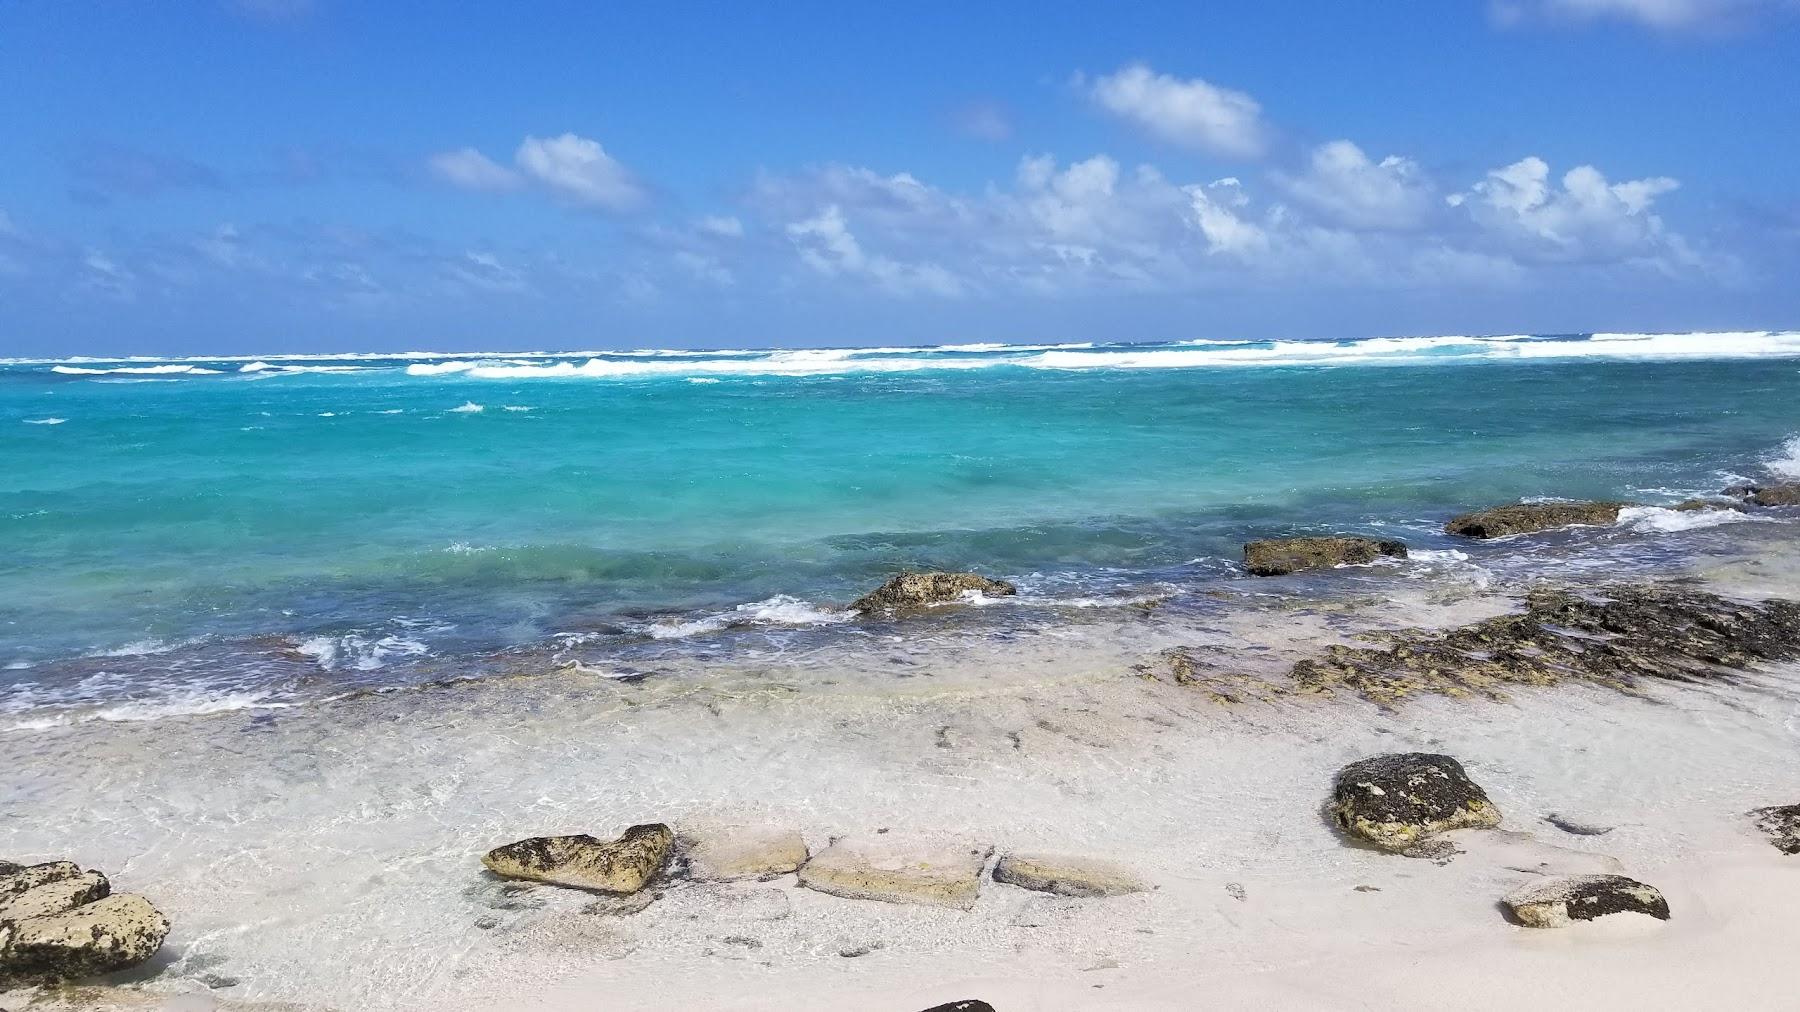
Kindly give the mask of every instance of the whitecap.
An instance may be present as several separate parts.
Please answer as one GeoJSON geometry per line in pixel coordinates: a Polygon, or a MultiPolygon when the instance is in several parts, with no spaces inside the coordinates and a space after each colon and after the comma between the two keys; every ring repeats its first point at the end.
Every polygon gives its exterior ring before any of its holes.
{"type": "Polygon", "coordinates": [[[1653,506],[1625,507],[1620,510],[1618,526],[1645,533],[1669,533],[1708,528],[1750,520],[1747,514],[1731,509],[1701,510],[1683,511],[1653,506]]]}
{"type": "Polygon", "coordinates": [[[727,628],[745,626],[784,626],[799,627],[835,624],[855,619],[857,612],[822,607],[790,595],[776,595],[763,600],[739,605],[730,610],[684,621],[664,620],[647,625],[640,630],[655,639],[672,639],[717,632],[727,628]]]}
{"type": "Polygon", "coordinates": [[[25,424],[40,425],[47,425],[51,426],[63,424],[68,420],[60,417],[47,417],[39,419],[24,419],[25,424]]]}
{"type": "Polygon", "coordinates": [[[503,405],[503,410],[508,412],[523,413],[530,412],[534,409],[530,406],[510,405],[503,405]]]}
{"type": "Polygon", "coordinates": [[[1782,445],[1777,455],[1764,461],[1765,468],[1774,475],[1786,479],[1800,480],[1800,434],[1786,440],[1782,445]]]}
{"type": "Polygon", "coordinates": [[[483,412],[485,409],[484,405],[470,401],[458,407],[450,409],[450,413],[465,413],[470,414],[483,412]]]}
{"type": "Polygon", "coordinates": [[[328,671],[344,668],[367,671],[382,668],[390,659],[419,656],[429,653],[429,648],[418,640],[395,635],[374,638],[353,633],[339,636],[316,636],[304,640],[295,647],[298,652],[312,658],[322,668],[328,671]]]}

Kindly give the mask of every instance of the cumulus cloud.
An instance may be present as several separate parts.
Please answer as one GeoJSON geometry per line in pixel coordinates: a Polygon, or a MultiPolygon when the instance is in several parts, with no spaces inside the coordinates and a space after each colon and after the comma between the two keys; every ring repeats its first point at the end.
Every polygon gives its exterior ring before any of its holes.
{"type": "Polygon", "coordinates": [[[1585,165],[1570,169],[1557,184],[1551,182],[1549,165],[1538,157],[1528,157],[1493,171],[1466,191],[1447,196],[1448,205],[1465,210],[1473,221],[1500,239],[1518,256],[1555,261],[1643,260],[1667,268],[1677,263],[1692,263],[1696,259],[1684,240],[1668,231],[1661,218],[1650,210],[1657,198],[1678,188],[1678,181],[1663,176],[1611,184],[1597,168],[1585,165]]]}
{"type": "Polygon", "coordinates": [[[1266,147],[1266,129],[1261,120],[1261,106],[1246,93],[1218,86],[1199,78],[1183,79],[1156,73],[1144,64],[1131,64],[1110,75],[1096,78],[1088,89],[1089,96],[1105,110],[1172,144],[1234,158],[1257,158],[1266,147]]]}
{"type": "Polygon", "coordinates": [[[829,277],[848,276],[872,281],[878,288],[897,295],[924,293],[939,295],[958,295],[964,291],[964,284],[939,265],[928,263],[906,263],[884,256],[867,255],[849,228],[841,209],[835,204],[826,207],[813,217],[788,224],[786,232],[803,262],[817,272],[829,277]]]}
{"type": "Polygon", "coordinates": [[[1334,222],[1356,228],[1383,229],[1405,229],[1418,227],[1433,210],[1435,189],[1414,161],[1394,155],[1374,163],[1357,145],[1346,139],[1322,144],[1311,153],[1306,170],[1295,175],[1277,174],[1276,178],[1292,196],[1334,222]]]}
{"type": "Polygon", "coordinates": [[[434,176],[456,187],[477,191],[502,192],[531,186],[573,205],[612,212],[630,211],[644,203],[645,192],[633,174],[594,140],[566,133],[550,138],[527,136],[514,154],[512,167],[501,165],[472,147],[436,153],[427,158],[427,167],[434,176]]]}

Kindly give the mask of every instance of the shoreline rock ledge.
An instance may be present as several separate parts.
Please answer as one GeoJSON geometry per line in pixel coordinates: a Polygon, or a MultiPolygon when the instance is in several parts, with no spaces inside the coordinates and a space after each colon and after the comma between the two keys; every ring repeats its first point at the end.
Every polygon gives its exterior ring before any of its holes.
{"type": "Polygon", "coordinates": [[[1791,805],[1760,808],[1749,813],[1758,828],[1768,836],[1772,845],[1786,855],[1800,855],[1800,803],[1791,805]]]}
{"type": "Polygon", "coordinates": [[[1488,539],[1573,526],[1604,526],[1616,523],[1621,510],[1632,504],[1612,501],[1578,501],[1570,502],[1516,503],[1462,514],[1449,521],[1444,529],[1447,534],[1475,539],[1488,539]]]}
{"type": "Polygon", "coordinates": [[[913,611],[934,604],[952,602],[970,591],[989,596],[1012,596],[1017,594],[1016,586],[1006,581],[991,579],[972,572],[908,571],[892,577],[880,587],[852,603],[850,608],[865,614],[890,613],[913,611]]]}
{"type": "Polygon", "coordinates": [[[1577,921],[1589,921],[1615,913],[1640,913],[1665,921],[1670,918],[1669,907],[1663,895],[1654,887],[1621,875],[1581,875],[1548,879],[1532,882],[1508,894],[1501,901],[1520,923],[1532,928],[1560,928],[1577,921]]]}
{"type": "Polygon", "coordinates": [[[622,896],[639,891],[663,870],[674,845],[674,834],[666,824],[632,825],[617,840],[603,841],[586,834],[525,839],[493,849],[483,856],[483,864],[497,875],[622,896]]]}
{"type": "Polygon", "coordinates": [[[144,962],[158,951],[171,928],[168,919],[141,895],[112,893],[107,876],[95,870],[83,871],[73,862],[63,861],[26,866],[0,860],[0,980],[75,979],[105,974],[144,962]]]}
{"type": "Polygon", "coordinates": [[[1087,857],[1037,853],[1006,853],[998,860],[992,873],[994,881],[1022,888],[1064,896],[1084,898],[1110,897],[1146,891],[1150,888],[1134,871],[1113,861],[1087,857]]]}
{"type": "Polygon", "coordinates": [[[834,841],[799,868],[798,884],[817,891],[848,898],[946,907],[967,910],[973,907],[978,896],[981,873],[993,850],[992,846],[880,837],[846,837],[834,841]]]}
{"type": "Polygon", "coordinates": [[[1358,565],[1370,563],[1381,557],[1406,558],[1408,553],[1405,544],[1396,540],[1383,540],[1358,536],[1330,536],[1326,537],[1300,537],[1256,540],[1245,544],[1243,548],[1244,565],[1247,571],[1256,576],[1278,576],[1306,570],[1333,568],[1340,565],[1358,565]]]}
{"type": "Polygon", "coordinates": [[[1447,755],[1419,753],[1377,755],[1348,765],[1338,773],[1328,810],[1337,825],[1346,833],[1388,851],[1403,852],[1439,833],[1462,828],[1493,828],[1501,823],[1501,813],[1478,784],[1474,783],[1457,760],[1447,755]]]}

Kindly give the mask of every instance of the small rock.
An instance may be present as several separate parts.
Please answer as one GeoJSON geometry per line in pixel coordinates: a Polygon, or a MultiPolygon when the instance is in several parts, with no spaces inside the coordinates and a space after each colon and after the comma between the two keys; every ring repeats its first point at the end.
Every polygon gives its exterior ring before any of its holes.
{"type": "Polygon", "coordinates": [[[1411,753],[1374,756],[1351,764],[1338,773],[1328,811],[1344,831],[1389,851],[1404,851],[1430,836],[1459,827],[1488,828],[1500,825],[1501,813],[1455,759],[1445,755],[1411,753]]]}
{"type": "Polygon", "coordinates": [[[68,978],[95,976],[135,965],[155,954],[169,931],[169,921],[142,896],[123,894],[106,897],[63,913],[24,920],[0,928],[0,968],[26,975],[39,974],[68,978]]]}
{"type": "Polygon", "coordinates": [[[855,958],[867,955],[875,951],[885,948],[885,942],[878,940],[868,942],[851,944],[841,947],[838,953],[841,958],[855,958]]]}
{"type": "Polygon", "coordinates": [[[1257,540],[1243,546],[1244,565],[1251,574],[1261,576],[1285,575],[1300,571],[1370,563],[1380,557],[1407,558],[1407,549],[1403,542],[1362,537],[1299,537],[1295,538],[1257,540]]]}
{"type": "Polygon", "coordinates": [[[106,877],[98,871],[86,871],[71,877],[48,882],[0,901],[0,923],[23,921],[30,918],[60,914],[103,898],[109,894],[110,886],[106,877]]]}
{"type": "Polygon", "coordinates": [[[752,950],[759,950],[764,946],[760,940],[746,936],[737,936],[725,936],[719,940],[725,944],[732,945],[752,950]]]}
{"type": "Polygon", "coordinates": [[[1590,821],[1557,813],[1549,813],[1543,817],[1543,821],[1562,831],[1573,835],[1588,836],[1604,835],[1613,831],[1614,827],[1601,825],[1590,821]]]}
{"type": "Polygon", "coordinates": [[[1599,502],[1566,502],[1522,503],[1491,508],[1457,516],[1445,525],[1447,534],[1478,539],[1487,539],[1577,525],[1610,525],[1617,521],[1620,510],[1629,504],[1618,502],[1603,501],[1599,502]]]}
{"type": "Polygon", "coordinates": [[[481,930],[491,930],[499,925],[499,920],[491,916],[484,916],[477,919],[474,923],[477,928],[481,930]]]}
{"type": "Polygon", "coordinates": [[[1708,499],[1688,499],[1669,508],[1675,511],[1688,512],[1706,512],[1732,509],[1732,504],[1708,499]]]}
{"type": "Polygon", "coordinates": [[[1228,895],[1235,900],[1242,902],[1247,900],[1247,891],[1241,883],[1235,882],[1228,882],[1224,888],[1228,895]]]}
{"type": "Polygon", "coordinates": [[[809,856],[808,848],[800,833],[792,829],[761,828],[721,830],[705,833],[686,850],[689,877],[703,881],[766,880],[797,871],[809,856]]]}
{"type": "Polygon", "coordinates": [[[1758,809],[1749,813],[1758,828],[1769,836],[1773,845],[1784,854],[1800,854],[1800,804],[1758,809]]]}
{"type": "Polygon", "coordinates": [[[974,905],[979,889],[980,874],[993,848],[963,844],[937,844],[889,836],[878,839],[851,837],[842,838],[812,857],[799,871],[799,884],[815,890],[844,897],[969,909],[974,905]]]}
{"type": "Polygon", "coordinates": [[[1084,857],[1037,853],[1009,853],[1000,858],[992,872],[995,881],[1027,889],[1074,897],[1105,897],[1143,891],[1148,888],[1145,882],[1129,868],[1111,861],[1084,857]]]}
{"type": "Polygon", "coordinates": [[[994,1007],[985,1001],[971,999],[955,1001],[943,1004],[924,1010],[922,1012],[995,1012],[994,1007]]]}
{"type": "Polygon", "coordinates": [[[616,841],[602,841],[590,835],[530,838],[497,848],[484,855],[483,863],[495,873],[505,877],[534,880],[562,886],[616,894],[629,894],[638,891],[661,871],[670,854],[674,838],[670,829],[661,823],[631,826],[616,841]]]}
{"type": "Polygon", "coordinates": [[[1621,875],[1586,875],[1551,879],[1530,883],[1507,895],[1502,902],[1522,924],[1536,928],[1564,927],[1575,921],[1589,921],[1605,915],[1626,912],[1645,914],[1666,921],[1670,916],[1668,905],[1660,892],[1653,887],[1621,875]]]}
{"type": "Polygon", "coordinates": [[[1362,893],[1368,893],[1381,891],[1379,887],[1363,884],[1354,887],[1354,891],[1362,893]]]}
{"type": "Polygon", "coordinates": [[[1433,861],[1441,866],[1449,864],[1455,857],[1464,852],[1451,841],[1442,839],[1425,839],[1410,846],[1399,852],[1402,856],[1413,859],[1433,861]]]}
{"type": "Polygon", "coordinates": [[[850,608],[867,614],[915,610],[933,604],[954,601],[970,590],[988,596],[1011,596],[1017,593],[1016,587],[1008,582],[986,578],[975,573],[934,572],[904,572],[891,578],[879,588],[854,602],[850,608]]]}

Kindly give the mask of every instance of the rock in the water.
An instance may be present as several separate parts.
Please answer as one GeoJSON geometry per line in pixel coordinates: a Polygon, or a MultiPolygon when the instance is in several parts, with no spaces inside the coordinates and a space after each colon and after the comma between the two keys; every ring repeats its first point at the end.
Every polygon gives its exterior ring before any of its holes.
{"type": "Polygon", "coordinates": [[[764,880],[795,872],[805,863],[809,855],[805,841],[798,831],[787,829],[738,828],[710,830],[701,835],[686,852],[689,877],[703,881],[764,880]]]}
{"type": "Polygon", "coordinates": [[[85,904],[104,898],[110,893],[110,886],[106,877],[98,871],[86,871],[71,877],[54,880],[0,901],[0,924],[63,913],[85,904]]]}
{"type": "Polygon", "coordinates": [[[13,896],[52,882],[74,877],[82,873],[80,867],[68,860],[18,867],[12,872],[0,875],[0,899],[13,896]]]}
{"type": "Polygon", "coordinates": [[[1666,921],[1671,915],[1665,897],[1653,887],[1621,875],[1583,875],[1543,880],[1530,883],[1505,896],[1502,902],[1521,923],[1534,928],[1564,927],[1575,921],[1589,921],[1605,915],[1628,912],[1644,914],[1666,921]]]}
{"type": "Polygon", "coordinates": [[[73,978],[95,976],[137,964],[154,955],[169,931],[169,921],[141,896],[118,893],[63,913],[0,925],[0,968],[18,974],[73,978]]]}
{"type": "Polygon", "coordinates": [[[1337,776],[1329,812],[1344,831],[1389,851],[1404,851],[1433,834],[1460,828],[1490,828],[1500,824],[1501,813],[1455,759],[1445,755],[1411,753],[1374,756],[1348,765],[1337,776]]]}
{"type": "Polygon", "coordinates": [[[1617,521],[1620,510],[1629,503],[1603,502],[1568,502],[1522,503],[1491,508],[1457,516],[1445,525],[1447,534],[1478,539],[1486,539],[1578,525],[1609,525],[1617,521]]]}
{"type": "Polygon", "coordinates": [[[1561,831],[1574,835],[1591,836],[1604,835],[1611,832],[1614,827],[1602,825],[1582,818],[1558,813],[1548,813],[1543,820],[1561,831]]]}
{"type": "Polygon", "coordinates": [[[982,1000],[969,999],[950,1002],[927,1009],[922,1012],[995,1012],[994,1006],[982,1000]]]}
{"type": "Polygon", "coordinates": [[[866,614],[914,610],[933,604],[952,601],[971,591],[988,596],[1011,596],[1017,593],[1016,587],[1008,582],[991,579],[973,573],[935,572],[904,572],[890,579],[879,588],[854,602],[850,607],[866,614]]]}
{"type": "Polygon", "coordinates": [[[1748,501],[1754,505],[1768,507],[1800,505],[1800,482],[1790,482],[1756,488],[1747,497],[1748,501]]]}
{"type": "Polygon", "coordinates": [[[1135,872],[1121,864],[1101,859],[1040,853],[1007,853],[1000,858],[992,873],[995,881],[1033,890],[1074,897],[1104,897],[1144,891],[1149,887],[1135,872]]]}
{"type": "Polygon", "coordinates": [[[799,884],[815,890],[844,897],[970,909],[978,896],[980,874],[993,848],[966,844],[937,844],[881,836],[842,838],[812,857],[799,871],[799,884]]]}
{"type": "Polygon", "coordinates": [[[1784,854],[1800,854],[1800,804],[1763,808],[1750,813],[1757,826],[1770,837],[1772,844],[1784,854]]]}
{"type": "Polygon", "coordinates": [[[568,836],[530,838],[497,848],[484,855],[483,864],[498,875],[599,892],[626,894],[638,891],[661,871],[671,852],[675,836],[666,824],[647,824],[630,827],[616,841],[603,841],[586,834],[568,836]]]}
{"type": "Polygon", "coordinates": [[[1688,499],[1669,508],[1675,511],[1688,512],[1706,512],[1732,509],[1732,504],[1715,500],[1705,499],[1688,499]]]}
{"type": "Polygon", "coordinates": [[[1366,564],[1382,557],[1406,558],[1408,549],[1402,542],[1361,537],[1298,537],[1252,541],[1243,546],[1244,567],[1253,575],[1264,576],[1284,575],[1305,570],[1330,568],[1340,565],[1366,564]]]}

